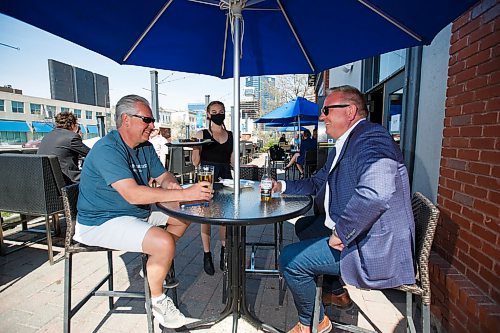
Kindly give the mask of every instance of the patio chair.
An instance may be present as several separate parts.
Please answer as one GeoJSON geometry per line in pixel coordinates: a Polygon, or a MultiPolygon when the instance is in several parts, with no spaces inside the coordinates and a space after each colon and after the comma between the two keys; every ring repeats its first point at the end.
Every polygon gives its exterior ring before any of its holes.
{"type": "Polygon", "coordinates": [[[317,150],[308,150],[310,151],[306,151],[305,155],[304,164],[304,175],[306,178],[311,177],[312,174],[316,171],[317,165],[317,150]]]}
{"type": "MultiPolygon", "coordinates": [[[[61,189],[65,184],[62,172],[57,157],[52,155],[16,154],[0,154],[0,211],[18,213],[29,216],[45,216],[45,230],[29,229],[26,221],[22,219],[23,231],[42,232],[46,234],[46,238],[36,241],[47,240],[48,253],[50,265],[54,264],[51,224],[52,224],[56,235],[60,233],[60,226],[58,214],[63,211],[63,204],[61,194],[61,189]]],[[[2,220],[0,217],[0,254],[3,250],[2,220]]],[[[20,249],[34,242],[26,242],[20,249]]]]}
{"type": "MultiPolygon", "coordinates": [[[[109,298],[109,311],[113,310],[114,304],[114,297],[135,298],[145,298],[148,327],[148,333],[154,333],[154,323],[151,306],[151,297],[147,275],[146,267],[148,256],[144,254],[142,256],[142,271],[144,275],[144,292],[115,291],[113,284],[113,258],[111,249],[94,246],[89,246],[73,241],[75,229],[77,210],[77,203],[79,191],[79,185],[75,184],[67,186],[62,189],[63,198],[67,229],[66,228],[65,249],[64,294],[64,332],[69,333],[71,329],[71,319],[87,302],[93,296],[104,296],[109,298]],[[82,252],[107,252],[108,272],[100,282],[76,305],[72,308],[72,277],[73,255],[82,252]],[[107,282],[108,286],[108,290],[98,290],[107,282]]],[[[166,281],[166,289],[172,291],[172,298],[177,306],[177,293],[176,288],[178,284],[175,275],[174,265],[172,261],[172,266],[166,281]]]]}
{"type": "MultiPolygon", "coordinates": [[[[439,218],[439,211],[432,202],[419,192],[415,192],[412,198],[412,207],[415,223],[415,247],[416,283],[411,285],[403,285],[392,289],[406,291],[406,308],[407,332],[416,332],[413,316],[413,294],[421,297],[422,329],[422,333],[430,333],[430,311],[431,295],[429,273],[428,265],[430,252],[432,245],[436,228],[439,218]]],[[[317,328],[319,320],[319,313],[321,297],[323,276],[318,276],[317,280],[315,304],[313,316],[313,325],[312,332],[317,333],[317,328]]],[[[359,327],[352,325],[348,325],[332,322],[333,327],[340,328],[345,331],[352,332],[359,332],[359,327]]]]}
{"type": "Polygon", "coordinates": [[[181,184],[184,184],[184,175],[189,173],[190,181],[192,181],[195,168],[192,162],[192,149],[183,147],[169,147],[169,152],[168,171],[180,177],[181,184]]]}
{"type": "Polygon", "coordinates": [[[272,168],[276,168],[280,165],[283,169],[285,167],[287,163],[286,154],[284,150],[280,147],[277,145],[275,145],[271,147],[270,146],[269,151],[271,166],[272,168]]]}

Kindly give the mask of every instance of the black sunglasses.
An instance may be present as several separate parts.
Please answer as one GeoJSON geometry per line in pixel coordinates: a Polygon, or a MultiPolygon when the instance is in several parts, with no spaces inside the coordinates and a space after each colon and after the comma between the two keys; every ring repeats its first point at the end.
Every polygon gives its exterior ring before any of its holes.
{"type": "Polygon", "coordinates": [[[140,115],[135,115],[135,114],[130,116],[135,117],[142,119],[143,122],[147,124],[154,123],[155,121],[155,119],[151,117],[142,116],[140,115]]]}
{"type": "Polygon", "coordinates": [[[344,108],[350,106],[350,104],[337,104],[339,105],[334,105],[324,106],[321,111],[326,116],[328,116],[329,112],[329,109],[340,108],[344,108]]]}

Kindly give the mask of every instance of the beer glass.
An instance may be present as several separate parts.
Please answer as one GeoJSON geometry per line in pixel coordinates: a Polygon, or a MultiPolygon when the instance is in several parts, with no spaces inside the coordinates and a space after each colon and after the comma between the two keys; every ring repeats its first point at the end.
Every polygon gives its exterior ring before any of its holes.
{"type": "Polygon", "coordinates": [[[206,181],[210,183],[209,188],[211,190],[213,190],[214,176],[214,166],[210,165],[200,165],[198,169],[198,182],[205,181],[206,181]]]}

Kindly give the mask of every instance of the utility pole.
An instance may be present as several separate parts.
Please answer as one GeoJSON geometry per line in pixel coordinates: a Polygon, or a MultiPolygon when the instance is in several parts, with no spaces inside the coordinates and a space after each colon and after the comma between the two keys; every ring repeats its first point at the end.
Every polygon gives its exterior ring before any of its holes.
{"type": "Polygon", "coordinates": [[[158,92],[158,71],[154,70],[152,70],[151,72],[150,70],[151,88],[151,104],[152,112],[154,117],[158,122],[160,119],[159,111],[158,92]]]}
{"type": "MultiPolygon", "coordinates": [[[[205,112],[207,107],[210,102],[210,95],[205,95],[205,112]]],[[[206,114],[204,114],[205,120],[205,128],[208,128],[209,122],[209,121],[206,116],[206,114]]]]}

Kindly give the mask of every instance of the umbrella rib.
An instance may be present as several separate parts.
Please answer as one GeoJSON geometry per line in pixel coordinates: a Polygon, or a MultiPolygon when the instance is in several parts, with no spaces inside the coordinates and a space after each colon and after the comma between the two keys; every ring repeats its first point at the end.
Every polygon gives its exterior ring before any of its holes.
{"type": "Polygon", "coordinates": [[[289,27],[292,32],[302,51],[313,73],[314,71],[315,73],[315,68],[312,63],[306,51],[303,46],[303,45],[289,19],[282,5],[280,0],[277,0],[277,2],[283,15],[287,22],[289,27]]]}
{"type": "Polygon", "coordinates": [[[383,12],[383,11],[372,4],[365,0],[358,0],[358,3],[359,2],[389,22],[394,25],[401,30],[415,39],[420,42],[422,42],[423,38],[419,35],[411,30],[395,19],[391,17],[387,14],[383,12]]]}
{"type": "Polygon", "coordinates": [[[224,39],[224,43],[222,59],[221,72],[221,77],[225,76],[224,75],[225,67],[225,62],[227,46],[228,32],[228,30],[229,14],[226,14],[226,23],[224,39]]]}
{"type": "Polygon", "coordinates": [[[147,27],[131,48],[127,53],[123,59],[123,62],[127,61],[130,56],[135,50],[139,44],[145,37],[156,23],[173,1],[174,0],[169,0],[161,9],[147,27]]]}

